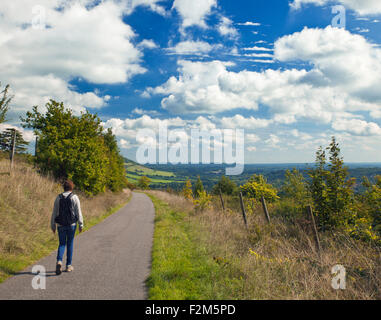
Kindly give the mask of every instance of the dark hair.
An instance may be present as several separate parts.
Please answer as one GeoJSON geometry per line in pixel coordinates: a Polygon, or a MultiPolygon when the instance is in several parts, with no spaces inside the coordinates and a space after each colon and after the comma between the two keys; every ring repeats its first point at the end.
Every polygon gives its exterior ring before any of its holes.
{"type": "Polygon", "coordinates": [[[74,187],[74,183],[70,180],[65,180],[63,184],[63,187],[65,192],[68,191],[73,191],[74,187]]]}

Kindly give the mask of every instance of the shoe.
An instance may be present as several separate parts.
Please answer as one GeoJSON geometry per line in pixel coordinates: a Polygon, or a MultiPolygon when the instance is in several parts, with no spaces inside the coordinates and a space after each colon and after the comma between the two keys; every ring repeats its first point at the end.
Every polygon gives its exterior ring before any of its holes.
{"type": "Polygon", "coordinates": [[[66,272],[72,272],[74,270],[73,266],[69,265],[66,267],[66,272]]]}
{"type": "Polygon", "coordinates": [[[56,265],[56,275],[60,275],[62,272],[62,262],[60,261],[58,261],[56,265]]]}

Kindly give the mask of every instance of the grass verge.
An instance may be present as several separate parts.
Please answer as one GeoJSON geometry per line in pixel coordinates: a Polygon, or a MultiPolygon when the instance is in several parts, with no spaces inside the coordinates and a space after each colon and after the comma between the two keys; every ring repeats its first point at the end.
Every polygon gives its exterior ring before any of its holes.
{"type": "Polygon", "coordinates": [[[345,237],[344,235],[327,233],[321,234],[322,253],[319,259],[313,241],[313,235],[310,229],[304,225],[290,224],[274,216],[270,225],[266,223],[262,212],[248,216],[249,229],[245,229],[241,215],[237,212],[223,212],[213,209],[202,212],[195,212],[193,204],[182,197],[158,191],[148,191],[156,210],[156,219],[151,274],[147,282],[149,290],[149,299],[156,300],[174,299],[179,300],[191,299],[198,300],[335,300],[381,300],[381,254],[378,248],[366,243],[345,237]],[[331,285],[333,277],[332,268],[336,265],[343,265],[346,269],[346,290],[334,290],[331,285]]]}
{"type": "MultiPolygon", "coordinates": [[[[9,277],[48,255],[58,247],[58,236],[53,234],[50,229],[50,219],[54,201],[58,193],[62,192],[61,188],[53,179],[39,175],[30,165],[23,163],[17,163],[9,179],[0,179],[0,283],[9,277]]],[[[122,207],[129,201],[130,192],[126,190],[126,192],[116,193],[107,192],[90,198],[80,193],[75,192],[80,197],[85,226],[85,231],[102,221],[122,207]]],[[[0,172],[7,172],[9,165],[8,161],[0,161],[0,172]]]]}
{"type": "Polygon", "coordinates": [[[222,291],[215,288],[226,279],[225,271],[223,265],[219,265],[215,261],[209,254],[207,246],[198,240],[203,232],[201,227],[189,223],[188,214],[171,209],[168,204],[156,198],[155,196],[149,195],[155,206],[156,214],[154,240],[152,258],[152,271],[147,283],[149,290],[149,299],[154,300],[189,300],[220,299],[224,297],[222,291]]]}

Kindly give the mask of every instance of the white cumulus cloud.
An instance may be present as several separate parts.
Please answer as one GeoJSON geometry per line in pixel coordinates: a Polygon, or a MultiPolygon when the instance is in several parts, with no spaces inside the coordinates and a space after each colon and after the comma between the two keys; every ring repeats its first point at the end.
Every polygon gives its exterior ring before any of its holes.
{"type": "Polygon", "coordinates": [[[199,55],[206,54],[213,50],[216,46],[213,46],[206,42],[202,41],[195,41],[187,40],[189,41],[185,41],[177,43],[174,47],[170,48],[167,49],[168,52],[180,55],[199,55]]]}
{"type": "MultiPolygon", "coordinates": [[[[304,61],[312,67],[308,69],[267,70],[259,72],[247,71],[230,71],[231,63],[219,61],[199,62],[179,60],[178,77],[172,76],[164,85],[148,89],[146,93],[164,95],[161,106],[174,114],[189,113],[197,113],[216,114],[241,108],[255,110],[261,107],[269,110],[272,119],[275,123],[290,124],[303,120],[330,124],[341,119],[352,119],[361,117],[358,113],[366,114],[376,119],[381,116],[381,92],[378,87],[381,82],[381,49],[370,43],[363,37],[342,29],[329,27],[322,29],[307,29],[281,38],[274,44],[274,58],[283,62],[304,61]]],[[[246,120],[238,117],[224,122],[228,124],[246,127],[246,120]]],[[[267,58],[268,53],[258,53],[255,57],[267,58]]],[[[267,61],[257,59],[259,63],[267,61]]]]}
{"type": "Polygon", "coordinates": [[[329,4],[337,4],[338,2],[351,9],[355,11],[360,15],[372,15],[381,14],[381,1],[377,0],[340,0],[336,1],[330,0],[295,0],[291,3],[291,7],[295,9],[299,9],[303,6],[301,5],[310,4],[320,5],[318,6],[329,4]]]}
{"type": "Polygon", "coordinates": [[[205,20],[207,16],[211,13],[213,7],[217,7],[217,0],[175,0],[172,9],[176,9],[182,18],[182,27],[185,28],[192,26],[198,26],[202,28],[206,28],[207,26],[205,20]]]}
{"type": "Polygon", "coordinates": [[[1,82],[10,84],[15,97],[13,101],[14,106],[13,111],[18,112],[28,109],[35,104],[43,104],[50,98],[63,101],[76,111],[83,110],[83,107],[99,108],[105,105],[109,98],[100,96],[95,92],[79,93],[69,82],[74,79],[83,79],[91,83],[102,84],[122,83],[128,81],[132,76],[146,72],[140,65],[142,54],[132,43],[135,34],[131,27],[123,22],[122,17],[126,3],[122,2],[106,1],[96,4],[92,1],[23,1],[3,0],[0,7],[0,50],[2,57],[0,61],[1,82]]]}
{"type": "Polygon", "coordinates": [[[233,25],[233,21],[230,19],[226,17],[221,17],[221,21],[219,25],[218,26],[218,30],[221,35],[226,36],[231,38],[235,38],[238,36],[238,32],[236,28],[233,25]]]}
{"type": "Polygon", "coordinates": [[[332,125],[333,128],[338,131],[343,131],[348,132],[355,135],[366,136],[381,136],[381,129],[379,125],[373,122],[368,122],[358,119],[339,119],[335,121],[334,121],[332,125]]]}

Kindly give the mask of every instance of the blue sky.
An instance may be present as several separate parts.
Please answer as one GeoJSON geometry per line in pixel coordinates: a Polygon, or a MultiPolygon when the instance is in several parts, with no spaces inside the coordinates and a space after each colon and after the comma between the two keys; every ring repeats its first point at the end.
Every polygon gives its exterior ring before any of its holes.
{"type": "MultiPolygon", "coordinates": [[[[118,0],[97,1],[89,0],[67,1],[59,0],[19,1],[5,0],[0,9],[0,48],[3,57],[0,62],[0,82],[12,85],[14,99],[7,126],[21,126],[17,118],[36,105],[42,106],[50,97],[63,102],[78,113],[86,109],[99,113],[105,127],[113,128],[123,154],[134,160],[137,146],[136,133],[139,129],[150,128],[156,130],[160,123],[167,123],[171,129],[245,129],[246,163],[311,162],[318,146],[328,144],[331,136],[335,134],[341,145],[347,162],[381,162],[381,91],[379,85],[381,78],[381,2],[373,0],[356,1],[352,0],[235,0],[118,0]],[[346,22],[345,28],[334,28],[332,6],[344,6],[346,22]]],[[[23,131],[26,137],[32,141],[31,132],[23,131]]]]}

